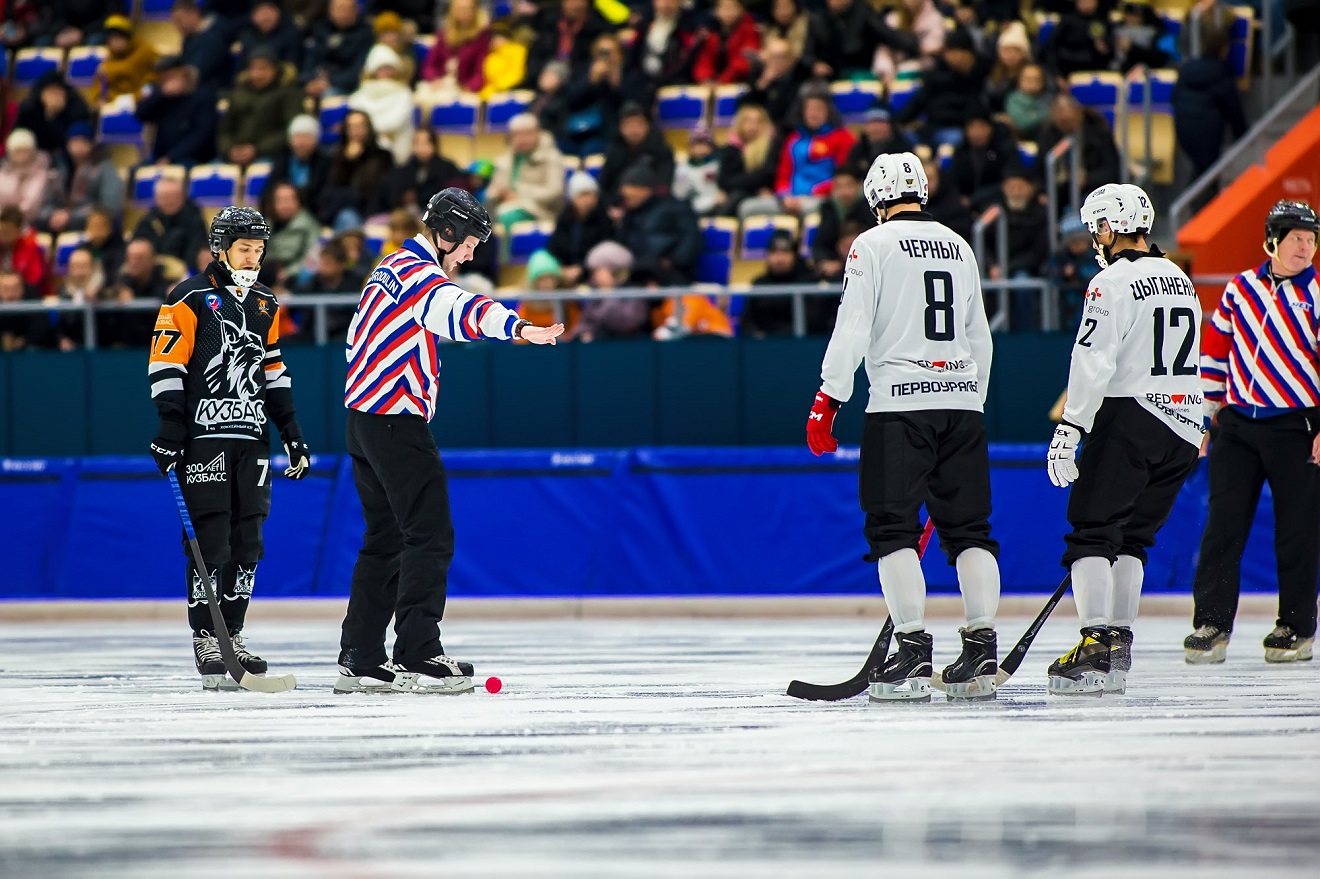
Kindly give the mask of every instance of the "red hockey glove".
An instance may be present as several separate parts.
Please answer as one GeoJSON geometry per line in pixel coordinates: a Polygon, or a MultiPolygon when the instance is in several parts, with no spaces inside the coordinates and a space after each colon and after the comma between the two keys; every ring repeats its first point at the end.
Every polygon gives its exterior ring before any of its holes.
{"type": "Polygon", "coordinates": [[[817,392],[809,416],[806,429],[808,446],[815,456],[819,456],[824,453],[837,451],[838,444],[832,433],[833,422],[841,403],[822,392],[817,392]]]}

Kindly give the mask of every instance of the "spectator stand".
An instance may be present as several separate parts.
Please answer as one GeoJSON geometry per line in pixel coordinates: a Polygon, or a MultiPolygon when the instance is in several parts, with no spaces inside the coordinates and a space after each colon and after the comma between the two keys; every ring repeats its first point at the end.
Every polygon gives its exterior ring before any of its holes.
{"type": "Polygon", "coordinates": [[[1126,82],[1115,128],[1119,149],[1128,173],[1133,173],[1139,185],[1155,184],[1168,185],[1173,183],[1176,146],[1172,105],[1172,95],[1178,72],[1174,69],[1146,70],[1144,76],[1126,82]]]}

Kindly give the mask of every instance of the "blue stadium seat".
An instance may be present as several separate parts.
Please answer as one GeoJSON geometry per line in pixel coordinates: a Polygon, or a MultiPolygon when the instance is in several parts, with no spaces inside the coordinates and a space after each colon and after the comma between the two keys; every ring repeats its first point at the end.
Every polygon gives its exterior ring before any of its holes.
{"type": "Polygon", "coordinates": [[[14,88],[21,90],[30,89],[42,76],[51,71],[61,69],[64,57],[64,50],[56,48],[26,48],[18,50],[15,56],[14,71],[12,82],[14,88]]]}
{"type": "Polygon", "coordinates": [[[789,215],[764,215],[745,218],[741,227],[740,260],[760,260],[765,258],[770,239],[774,232],[780,229],[788,230],[796,237],[799,230],[799,222],[796,217],[789,215]]]}
{"type": "Polygon", "coordinates": [[[141,4],[141,18],[144,20],[164,20],[168,19],[171,8],[173,4],[173,0],[140,0],[141,4]]]}
{"type": "Polygon", "coordinates": [[[715,218],[705,218],[700,221],[703,238],[703,251],[725,254],[732,254],[739,224],[733,219],[724,217],[715,218]]]}
{"type": "Polygon", "coordinates": [[[1027,141],[1020,141],[1018,144],[1018,153],[1020,159],[1027,170],[1034,170],[1038,156],[1038,147],[1035,142],[1027,141]]]}
{"type": "Polygon", "coordinates": [[[1058,24],[1059,18],[1058,14],[1043,14],[1039,18],[1038,42],[1037,40],[1038,51],[1043,50],[1058,24]]]}
{"type": "Polygon", "coordinates": [[[141,148],[145,146],[143,134],[143,124],[135,117],[135,103],[131,97],[122,97],[101,108],[99,140],[107,144],[129,144],[141,148]]]}
{"type": "Polygon", "coordinates": [[[259,205],[261,197],[272,171],[272,164],[268,162],[256,162],[248,166],[243,184],[243,204],[254,207],[259,205]]]}
{"type": "Polygon", "coordinates": [[[1251,57],[1252,31],[1254,19],[1254,10],[1248,6],[1233,6],[1234,20],[1230,32],[1229,65],[1235,77],[1245,79],[1249,74],[1251,57]]]}
{"type": "Polygon", "coordinates": [[[1112,128],[1117,108],[1122,97],[1124,80],[1121,74],[1108,71],[1086,71],[1073,73],[1069,78],[1069,86],[1072,94],[1082,105],[1094,109],[1103,115],[1112,128]]]}
{"type": "Polygon", "coordinates": [[[374,253],[382,253],[383,247],[389,236],[390,229],[388,224],[366,224],[361,228],[365,239],[365,248],[374,253]]]}
{"type": "Polygon", "coordinates": [[[658,90],[656,102],[656,122],[661,129],[684,130],[691,130],[705,124],[710,100],[710,90],[704,86],[668,86],[658,90]]]}
{"type": "Polygon", "coordinates": [[[458,94],[434,106],[431,111],[430,120],[432,128],[442,134],[454,134],[475,137],[477,133],[480,114],[480,98],[476,95],[458,94]]]}
{"type": "Polygon", "coordinates": [[[237,204],[239,200],[240,182],[242,175],[241,168],[237,165],[221,163],[210,163],[196,166],[190,170],[188,191],[189,198],[201,207],[223,207],[237,204]]]}
{"type": "Polygon", "coordinates": [[[896,81],[893,86],[888,99],[889,110],[896,114],[903,109],[919,89],[921,84],[918,80],[909,79],[896,81]]]}
{"type": "Polygon", "coordinates": [[[417,35],[413,47],[413,52],[416,65],[419,72],[426,59],[434,45],[435,39],[434,34],[417,35]]]}
{"type": "Polygon", "coordinates": [[[867,112],[879,99],[881,92],[881,84],[877,81],[837,81],[830,84],[834,105],[846,122],[853,124],[863,122],[867,112]]]}
{"type": "Polygon", "coordinates": [[[349,111],[348,98],[341,96],[327,97],[322,100],[319,116],[322,132],[321,141],[324,146],[336,143],[339,138],[339,128],[349,111]]]}
{"type": "Polygon", "coordinates": [[[73,87],[81,89],[91,88],[97,84],[97,76],[109,51],[103,46],[79,46],[70,49],[67,59],[66,70],[66,78],[73,87]]]}
{"type": "Polygon", "coordinates": [[[535,221],[521,221],[511,225],[508,230],[508,263],[518,265],[527,263],[532,253],[545,247],[554,231],[554,223],[539,223],[535,221]]]}
{"type": "Polygon", "coordinates": [[[705,283],[725,285],[729,284],[732,272],[732,259],[728,253],[705,252],[699,255],[695,279],[697,283],[705,283]]]}
{"type": "Polygon", "coordinates": [[[804,218],[802,230],[802,238],[800,254],[804,259],[810,259],[821,221],[819,213],[813,213],[804,218]]]}
{"type": "Polygon", "coordinates": [[[57,276],[66,274],[70,255],[85,239],[84,233],[78,232],[64,232],[58,236],[54,244],[54,272],[57,276]]]}
{"type": "Polygon", "coordinates": [[[514,90],[491,95],[486,103],[485,128],[486,133],[507,133],[509,121],[515,116],[523,112],[535,97],[535,92],[528,90],[514,90]]]}
{"type": "Polygon", "coordinates": [[[575,172],[581,169],[581,160],[575,156],[564,156],[563,160],[565,176],[565,185],[575,172]]]}
{"type": "Polygon", "coordinates": [[[952,166],[952,160],[955,149],[952,144],[945,143],[940,145],[937,149],[936,154],[940,171],[948,171],[952,166]]]}
{"type": "Polygon", "coordinates": [[[712,121],[711,128],[716,129],[726,129],[732,126],[740,102],[750,89],[746,84],[727,84],[718,86],[714,89],[712,111],[712,121]]]}
{"type": "Polygon", "coordinates": [[[156,182],[163,177],[173,177],[184,181],[187,176],[187,169],[179,165],[160,166],[152,165],[145,165],[138,168],[133,176],[130,193],[133,206],[140,209],[147,209],[152,206],[156,182]]]}
{"type": "Polygon", "coordinates": [[[582,163],[582,169],[596,179],[599,178],[605,159],[604,154],[592,154],[583,158],[582,163]]]}

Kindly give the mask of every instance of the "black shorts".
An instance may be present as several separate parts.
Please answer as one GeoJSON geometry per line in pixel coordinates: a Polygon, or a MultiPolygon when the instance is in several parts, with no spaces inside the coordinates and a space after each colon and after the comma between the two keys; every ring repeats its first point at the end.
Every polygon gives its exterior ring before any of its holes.
{"type": "Polygon", "coordinates": [[[865,560],[873,562],[902,548],[917,549],[923,528],[919,510],[924,502],[951,565],[963,550],[979,546],[997,556],[999,544],[990,537],[990,485],[987,437],[982,413],[965,410],[932,410],[928,411],[867,413],[861,449],[859,477],[861,508],[866,513],[864,531],[870,550],[865,560]]]}
{"type": "Polygon", "coordinates": [[[1158,418],[1132,398],[1106,398],[1098,411],[1091,431],[1082,445],[1078,461],[1079,476],[1072,486],[1066,514],[1073,531],[1064,538],[1067,545],[1062,561],[1064,568],[1083,557],[1104,557],[1112,563],[1119,554],[1132,556],[1145,563],[1156,534],[1167,520],[1180,489],[1197,462],[1198,448],[1177,435],[1158,418]]]}

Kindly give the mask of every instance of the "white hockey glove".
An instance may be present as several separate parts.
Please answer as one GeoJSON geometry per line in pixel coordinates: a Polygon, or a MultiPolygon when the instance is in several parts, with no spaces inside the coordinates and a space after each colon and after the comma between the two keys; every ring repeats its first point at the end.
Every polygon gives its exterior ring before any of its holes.
{"type": "Polygon", "coordinates": [[[1075,460],[1077,449],[1081,439],[1081,432],[1075,427],[1065,424],[1059,424],[1056,428],[1049,448],[1047,466],[1050,478],[1056,487],[1067,487],[1078,478],[1078,470],[1075,460]]]}

